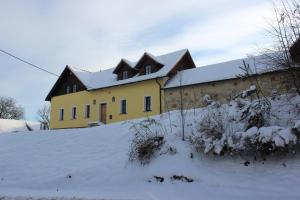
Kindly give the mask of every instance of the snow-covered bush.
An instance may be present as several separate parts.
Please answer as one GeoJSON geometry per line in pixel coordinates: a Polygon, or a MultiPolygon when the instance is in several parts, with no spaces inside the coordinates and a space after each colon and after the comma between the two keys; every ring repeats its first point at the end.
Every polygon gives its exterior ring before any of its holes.
{"type": "Polygon", "coordinates": [[[219,155],[230,154],[249,155],[264,158],[270,154],[291,152],[297,147],[299,146],[300,132],[300,122],[295,124],[294,128],[279,126],[273,123],[271,112],[273,110],[270,102],[263,99],[251,101],[246,99],[238,98],[228,104],[226,104],[215,106],[210,105],[206,107],[202,113],[206,113],[198,120],[196,127],[196,131],[194,131],[190,138],[191,143],[198,152],[211,153],[219,155]]]}
{"type": "Polygon", "coordinates": [[[233,132],[230,134],[224,134],[218,137],[209,136],[208,134],[202,133],[193,138],[192,142],[198,151],[202,149],[204,153],[213,153],[218,155],[229,154],[250,155],[259,157],[264,158],[269,155],[276,153],[287,153],[294,149],[295,147],[299,145],[299,136],[293,132],[291,128],[287,128],[276,126],[271,126],[269,127],[260,127],[262,128],[252,127],[246,131],[238,132],[233,132]]]}
{"type": "Polygon", "coordinates": [[[295,124],[293,128],[297,131],[300,132],[300,120],[298,120],[295,124]]]}
{"type": "Polygon", "coordinates": [[[252,127],[256,127],[260,128],[260,127],[269,125],[270,114],[271,106],[268,101],[264,100],[255,100],[257,101],[250,102],[245,104],[241,109],[241,118],[240,120],[245,122],[246,126],[246,129],[248,129],[252,127]]]}
{"type": "Polygon", "coordinates": [[[207,94],[203,96],[203,104],[207,106],[208,105],[210,105],[213,101],[210,95],[208,94],[207,94]]]}
{"type": "Polygon", "coordinates": [[[161,148],[165,142],[166,129],[161,123],[154,119],[148,118],[148,119],[140,121],[139,123],[134,123],[130,128],[133,132],[134,133],[134,137],[132,141],[131,140],[131,145],[129,153],[129,160],[132,161],[138,161],[143,165],[148,164],[150,161],[161,148]]]}
{"type": "Polygon", "coordinates": [[[201,119],[198,124],[196,128],[196,132],[190,138],[191,142],[198,151],[204,151],[205,153],[214,152],[218,154],[222,154],[225,146],[226,146],[226,134],[231,131],[230,121],[228,113],[226,108],[219,106],[211,106],[207,107],[207,111],[205,115],[201,119]]]}
{"type": "Polygon", "coordinates": [[[257,93],[257,89],[255,85],[251,85],[248,89],[242,91],[235,97],[237,98],[242,97],[240,98],[245,98],[250,96],[255,93],[257,93]]]}
{"type": "Polygon", "coordinates": [[[253,127],[244,132],[239,132],[235,134],[235,137],[238,138],[239,143],[235,144],[228,142],[229,146],[232,146],[233,151],[244,154],[248,155],[252,155],[263,158],[272,154],[281,153],[287,153],[294,149],[298,145],[299,145],[297,137],[292,131],[291,128],[285,128],[277,126],[271,126],[269,127],[262,127],[258,129],[257,127],[253,127]]]}

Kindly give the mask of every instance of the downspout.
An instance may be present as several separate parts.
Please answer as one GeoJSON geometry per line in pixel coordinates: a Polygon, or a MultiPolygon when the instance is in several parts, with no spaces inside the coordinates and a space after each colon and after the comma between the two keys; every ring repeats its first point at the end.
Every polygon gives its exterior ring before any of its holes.
{"type": "Polygon", "coordinates": [[[159,97],[160,103],[159,101],[160,110],[160,114],[162,114],[162,107],[161,103],[162,99],[162,94],[161,93],[162,87],[158,80],[158,78],[155,79],[155,80],[159,87],[159,97]]]}

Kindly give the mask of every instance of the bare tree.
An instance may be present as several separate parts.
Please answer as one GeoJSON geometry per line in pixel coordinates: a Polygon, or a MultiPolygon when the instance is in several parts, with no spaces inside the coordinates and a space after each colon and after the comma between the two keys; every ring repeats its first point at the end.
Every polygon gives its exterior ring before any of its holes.
{"type": "Polygon", "coordinates": [[[165,105],[167,109],[166,108],[167,111],[169,123],[169,128],[170,126],[171,135],[173,132],[173,130],[172,125],[173,127],[171,116],[169,105],[167,99],[165,102],[165,105]]]}
{"type": "Polygon", "coordinates": [[[262,87],[259,81],[258,76],[256,76],[257,72],[256,63],[254,60],[254,66],[253,70],[248,63],[247,64],[245,60],[243,60],[243,65],[239,67],[243,72],[243,74],[239,74],[237,77],[241,79],[247,80],[250,82],[251,86],[255,86],[255,88],[244,91],[235,96],[234,99],[235,99],[242,96],[251,96],[252,93],[255,93],[258,100],[260,103],[262,97],[264,101],[266,101],[268,105],[271,105],[271,103],[267,97],[264,93],[262,89],[262,87]]]}
{"type": "Polygon", "coordinates": [[[181,126],[182,130],[182,139],[184,142],[185,138],[185,133],[186,117],[187,111],[184,106],[184,96],[183,79],[182,81],[183,77],[183,73],[181,72],[179,72],[179,98],[180,96],[179,103],[180,119],[181,126]]]}
{"type": "Polygon", "coordinates": [[[299,60],[300,38],[299,40],[300,32],[300,11],[299,0],[281,0],[281,5],[274,5],[275,21],[270,23],[270,28],[271,28],[269,32],[274,39],[275,44],[272,48],[263,50],[263,53],[265,56],[264,62],[273,68],[287,71],[286,81],[291,83],[295,88],[297,93],[300,95],[300,69],[299,60]],[[295,56],[299,58],[297,60],[295,56]]]}
{"type": "Polygon", "coordinates": [[[5,119],[22,119],[24,116],[24,108],[20,106],[17,106],[15,101],[13,98],[5,97],[0,97],[0,118],[5,119]]]}
{"type": "Polygon", "coordinates": [[[45,127],[43,128],[48,129],[49,129],[50,121],[50,105],[44,105],[42,108],[38,109],[37,114],[39,118],[39,120],[45,127]]]}

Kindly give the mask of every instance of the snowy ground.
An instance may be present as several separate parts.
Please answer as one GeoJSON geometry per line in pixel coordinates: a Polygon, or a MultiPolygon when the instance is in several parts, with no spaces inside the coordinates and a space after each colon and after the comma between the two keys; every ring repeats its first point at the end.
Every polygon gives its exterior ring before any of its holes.
{"type": "MultiPolygon", "coordinates": [[[[196,154],[192,160],[190,155],[193,150],[187,142],[181,142],[179,134],[167,134],[167,144],[177,147],[177,155],[161,155],[154,159],[149,165],[144,166],[128,162],[128,153],[132,134],[129,129],[131,123],[115,123],[115,124],[83,129],[23,132],[0,135],[0,195],[5,200],[10,200],[17,196],[21,200],[31,197],[37,198],[41,197],[46,198],[65,199],[74,197],[78,198],[99,199],[143,199],[147,200],[186,199],[300,199],[300,156],[269,160],[262,162],[252,162],[247,166],[243,165],[247,158],[232,158],[208,157],[204,155],[196,154]],[[173,181],[169,178],[173,175],[184,175],[196,180],[192,183],[173,181]],[[161,176],[166,179],[161,183],[154,181],[153,176],[161,176]]],[[[168,124],[168,114],[159,117],[161,122],[168,124]]]]}
{"type": "Polygon", "coordinates": [[[32,129],[37,130],[40,128],[40,124],[39,122],[29,121],[20,120],[4,119],[0,119],[0,133],[18,132],[19,131],[27,131],[26,124],[27,123],[32,129]]]}

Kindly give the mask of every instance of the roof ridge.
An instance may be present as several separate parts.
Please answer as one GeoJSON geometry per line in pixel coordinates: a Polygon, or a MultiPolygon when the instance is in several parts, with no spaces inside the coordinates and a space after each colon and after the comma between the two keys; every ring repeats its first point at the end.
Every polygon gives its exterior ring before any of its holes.
{"type": "MultiPolygon", "coordinates": [[[[157,62],[161,64],[164,64],[159,60],[158,56],[156,56],[151,53],[146,51],[144,54],[145,55],[147,55],[153,59],[157,62]]],[[[143,57],[143,56],[142,55],[142,57],[143,57]]]]}
{"type": "Polygon", "coordinates": [[[136,63],[136,62],[129,60],[125,58],[120,59],[123,60],[125,63],[126,61],[126,65],[127,63],[130,67],[134,68],[136,63]]]}
{"type": "Polygon", "coordinates": [[[172,54],[181,52],[185,51],[186,52],[189,50],[186,48],[182,48],[184,49],[181,49],[171,52],[163,54],[157,56],[155,57],[160,57],[172,54]]]}
{"type": "Polygon", "coordinates": [[[262,58],[266,55],[264,54],[260,54],[262,55],[255,55],[247,57],[240,58],[231,60],[228,60],[224,61],[211,64],[203,65],[196,68],[203,67],[207,67],[215,65],[224,64],[237,61],[240,61],[252,59],[262,58]]]}

